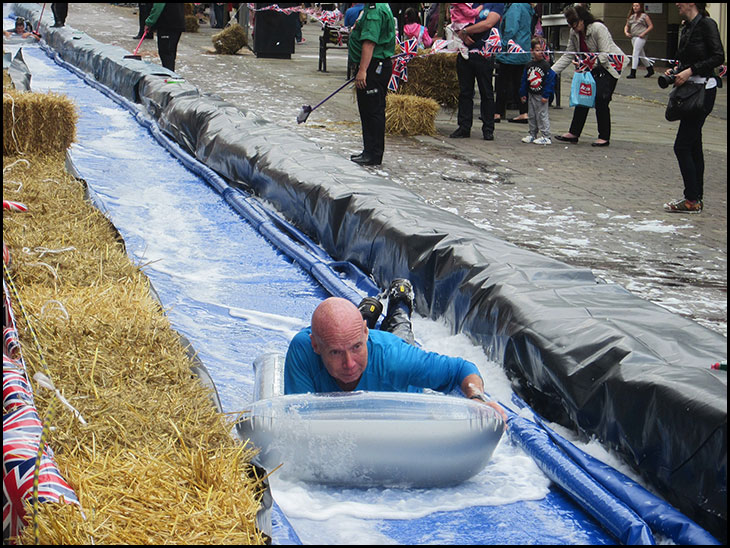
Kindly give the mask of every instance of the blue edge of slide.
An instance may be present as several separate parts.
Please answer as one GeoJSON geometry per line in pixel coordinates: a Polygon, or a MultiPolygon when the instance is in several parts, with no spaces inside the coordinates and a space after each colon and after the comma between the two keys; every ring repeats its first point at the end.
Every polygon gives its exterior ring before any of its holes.
{"type": "MultiPolygon", "coordinates": [[[[534,420],[526,418],[501,401],[508,413],[509,433],[512,440],[531,456],[545,474],[622,544],[654,544],[653,531],[679,544],[721,544],[712,535],[676,509],[623,474],[587,454],[549,428],[530,410],[534,420]]],[[[43,45],[45,51],[56,63],[68,70],[133,113],[140,124],[147,128],[154,137],[189,170],[203,178],[234,210],[277,248],[311,274],[330,294],[358,302],[361,296],[344,282],[345,277],[360,290],[372,295],[379,292],[379,288],[352,263],[335,262],[304,234],[256,199],[231,186],[214,171],[191,156],[176,143],[163,134],[155,122],[141,115],[138,106],[64,60],[54,51],[43,45]]],[[[276,536],[296,544],[299,539],[283,513],[274,502],[271,516],[276,536]]],[[[520,410],[530,408],[514,394],[512,405],[520,410]]]]}

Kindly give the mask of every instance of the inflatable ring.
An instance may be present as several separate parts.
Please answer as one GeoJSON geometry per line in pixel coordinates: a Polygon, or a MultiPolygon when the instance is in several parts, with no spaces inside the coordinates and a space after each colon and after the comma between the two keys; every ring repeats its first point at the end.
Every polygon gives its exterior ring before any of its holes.
{"type": "Polygon", "coordinates": [[[351,392],[319,394],[280,395],[283,361],[281,355],[266,355],[256,360],[256,395],[268,396],[254,402],[237,425],[237,434],[260,450],[253,462],[269,472],[282,465],[277,473],[282,479],[359,487],[409,487],[422,488],[452,486],[467,480],[482,470],[490,459],[502,435],[504,424],[498,413],[492,408],[464,398],[433,393],[351,392]]]}

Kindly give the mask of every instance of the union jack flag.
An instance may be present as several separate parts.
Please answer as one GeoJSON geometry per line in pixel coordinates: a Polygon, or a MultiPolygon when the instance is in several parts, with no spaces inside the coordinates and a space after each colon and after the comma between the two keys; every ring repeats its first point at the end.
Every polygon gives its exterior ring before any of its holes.
{"type": "Polygon", "coordinates": [[[18,212],[26,212],[28,209],[26,205],[21,203],[7,200],[3,200],[3,210],[6,210],[18,212]]]}
{"type": "MultiPolygon", "coordinates": [[[[19,343],[17,330],[12,326],[8,326],[3,329],[3,357],[7,356],[13,359],[17,359],[20,355],[20,343],[19,343]]],[[[5,370],[5,362],[3,366],[5,370]]]]}
{"type": "Polygon", "coordinates": [[[508,46],[507,53],[525,53],[525,50],[518,44],[511,39],[508,42],[508,46]]]}
{"type": "Polygon", "coordinates": [[[397,92],[399,83],[398,84],[399,76],[394,72],[393,72],[389,80],[388,86],[388,90],[389,90],[393,92],[397,92]]]}
{"type": "Polygon", "coordinates": [[[619,74],[622,70],[624,62],[624,55],[620,54],[609,53],[607,56],[609,62],[619,74]]]}
{"type": "Polygon", "coordinates": [[[405,40],[399,43],[403,54],[408,57],[412,57],[417,54],[418,40],[415,38],[411,38],[413,39],[405,40]]]}
{"type": "Polygon", "coordinates": [[[430,52],[431,54],[438,53],[447,49],[450,41],[442,39],[438,39],[433,41],[430,52]]]}
{"type": "Polygon", "coordinates": [[[581,53],[576,55],[578,65],[575,70],[577,72],[587,72],[592,71],[594,67],[597,60],[597,54],[593,53],[581,53]]]}
{"type": "Polygon", "coordinates": [[[8,410],[12,410],[18,407],[28,406],[33,404],[33,397],[31,389],[26,377],[22,372],[11,372],[3,371],[3,401],[4,409],[8,410]]]}
{"type": "Polygon", "coordinates": [[[478,52],[487,58],[493,55],[502,51],[501,38],[498,29],[492,27],[489,37],[485,41],[483,48],[478,52]]]}
{"type": "MultiPolygon", "coordinates": [[[[42,428],[40,420],[34,408],[26,405],[3,415],[3,486],[4,490],[3,519],[4,535],[17,536],[25,524],[25,508],[23,502],[32,499],[36,460],[42,428]]],[[[46,447],[42,454],[39,470],[38,485],[38,502],[59,502],[62,496],[68,503],[80,504],[72,489],[60,474],[54,461],[50,448],[46,447]]]]}

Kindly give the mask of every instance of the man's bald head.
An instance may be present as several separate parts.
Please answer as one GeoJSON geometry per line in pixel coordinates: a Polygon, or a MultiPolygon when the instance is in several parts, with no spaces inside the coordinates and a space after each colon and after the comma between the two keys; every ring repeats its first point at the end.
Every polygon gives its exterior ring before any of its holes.
{"type": "Polygon", "coordinates": [[[311,340],[313,349],[321,358],[327,370],[343,390],[354,390],[363,372],[367,366],[368,353],[367,349],[368,329],[366,323],[357,307],[347,299],[333,297],[325,300],[315,309],[312,318],[312,333],[311,340]]]}

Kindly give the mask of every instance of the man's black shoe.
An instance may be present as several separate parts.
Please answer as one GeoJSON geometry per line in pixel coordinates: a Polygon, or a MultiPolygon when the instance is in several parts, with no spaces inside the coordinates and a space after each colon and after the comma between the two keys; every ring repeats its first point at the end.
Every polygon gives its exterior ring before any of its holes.
{"type": "Polygon", "coordinates": [[[350,156],[350,160],[354,161],[363,157],[365,153],[364,152],[360,152],[362,153],[352,155],[350,156]]]}
{"type": "Polygon", "coordinates": [[[449,135],[449,138],[469,138],[470,136],[470,131],[464,129],[460,127],[454,131],[454,132],[449,135]]]}
{"type": "Polygon", "coordinates": [[[139,34],[135,36],[132,39],[140,40],[141,39],[143,35],[141,34],[139,34]]]}
{"type": "Polygon", "coordinates": [[[375,158],[374,156],[368,155],[363,153],[363,154],[359,156],[351,157],[352,161],[360,165],[369,166],[380,165],[382,162],[382,158],[375,158]]]}
{"type": "Polygon", "coordinates": [[[490,132],[486,132],[488,133],[483,133],[483,139],[487,141],[493,141],[494,139],[494,134],[490,132]]]}
{"type": "Polygon", "coordinates": [[[358,308],[369,329],[374,329],[381,314],[383,309],[382,303],[377,299],[373,297],[365,297],[361,302],[358,308]]]}

